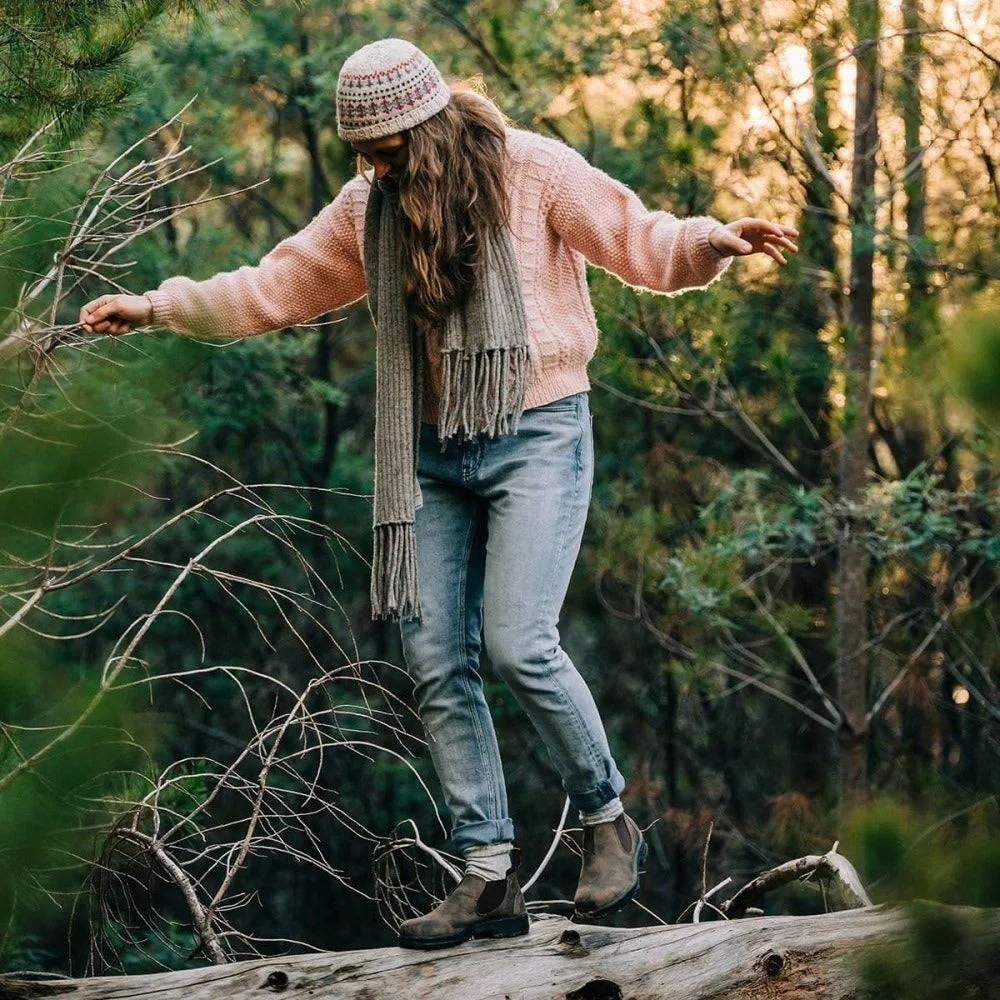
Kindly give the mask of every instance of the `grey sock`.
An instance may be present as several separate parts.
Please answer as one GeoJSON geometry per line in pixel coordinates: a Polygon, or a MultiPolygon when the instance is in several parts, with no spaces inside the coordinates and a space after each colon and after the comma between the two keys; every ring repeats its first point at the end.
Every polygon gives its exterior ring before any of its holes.
{"type": "Polygon", "coordinates": [[[462,852],[466,862],[465,874],[476,874],[489,882],[505,878],[511,864],[511,849],[513,845],[511,841],[473,846],[462,852]]]}
{"type": "Polygon", "coordinates": [[[587,825],[592,825],[612,821],[625,811],[619,797],[616,797],[603,806],[595,810],[589,811],[580,811],[579,816],[582,824],[587,825]]]}

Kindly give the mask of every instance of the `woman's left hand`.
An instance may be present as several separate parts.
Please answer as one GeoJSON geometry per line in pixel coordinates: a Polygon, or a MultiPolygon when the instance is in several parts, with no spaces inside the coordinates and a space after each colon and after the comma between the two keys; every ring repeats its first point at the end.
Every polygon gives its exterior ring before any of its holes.
{"type": "Polygon", "coordinates": [[[788,237],[797,236],[798,232],[795,228],[754,217],[747,217],[725,224],[721,224],[709,232],[708,239],[711,246],[723,256],[737,255],[744,256],[759,252],[766,253],[781,264],[787,264],[786,259],[777,247],[780,246],[792,252],[798,252],[798,246],[788,237]]]}

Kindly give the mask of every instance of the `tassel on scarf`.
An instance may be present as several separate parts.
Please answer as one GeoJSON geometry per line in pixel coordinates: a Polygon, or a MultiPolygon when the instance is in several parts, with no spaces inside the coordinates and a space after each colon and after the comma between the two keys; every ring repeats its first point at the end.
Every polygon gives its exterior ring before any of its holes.
{"type": "Polygon", "coordinates": [[[438,424],[439,440],[443,442],[461,430],[465,438],[484,432],[490,437],[516,432],[528,386],[529,352],[527,346],[492,349],[470,354],[459,351],[442,351],[442,385],[438,424]],[[513,371],[513,385],[509,386],[508,379],[500,376],[513,371]]]}
{"type": "Polygon", "coordinates": [[[375,526],[373,535],[374,547],[371,583],[372,618],[390,618],[397,615],[409,618],[421,616],[417,579],[416,544],[413,523],[390,523],[375,526]]]}

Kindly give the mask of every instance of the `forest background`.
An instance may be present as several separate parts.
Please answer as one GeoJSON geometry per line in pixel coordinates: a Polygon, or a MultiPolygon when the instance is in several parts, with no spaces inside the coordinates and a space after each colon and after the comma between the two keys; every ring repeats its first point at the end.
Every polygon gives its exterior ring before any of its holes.
{"type": "MultiPolygon", "coordinates": [[[[336,949],[392,943],[394,925],[447,885],[446,816],[411,700],[395,625],[369,621],[375,343],[365,303],[298,327],[222,345],[155,330],[116,339],[88,336],[74,323],[81,303],[113,289],[141,293],[174,273],[200,278],[255,262],[324,207],[357,167],[334,127],[338,67],[361,44],[391,34],[414,40],[454,79],[475,74],[515,123],[557,136],[638,192],[647,207],[728,220],[754,215],[797,226],[799,250],[782,269],[762,256],[738,262],[707,290],[666,297],[633,290],[596,268],[588,276],[602,337],[589,369],[597,467],[587,532],[560,623],[561,641],[592,687],[652,851],[638,902],[617,919],[626,924],[682,920],[705,887],[840,843],[878,899],[906,896],[1000,906],[997,389],[1000,372],[1000,11],[995,0],[711,3],[605,0],[502,2],[25,2],[0,12],[0,393],[0,969],[72,973],[151,970],[306,947],[336,949]]],[[[513,815],[531,872],[557,835],[560,845],[528,895],[537,909],[571,898],[579,863],[558,780],[536,734],[486,662],[483,673],[499,733],[513,815]]],[[[793,884],[771,902],[773,912],[813,912],[828,903],[813,884],[793,884]]]]}

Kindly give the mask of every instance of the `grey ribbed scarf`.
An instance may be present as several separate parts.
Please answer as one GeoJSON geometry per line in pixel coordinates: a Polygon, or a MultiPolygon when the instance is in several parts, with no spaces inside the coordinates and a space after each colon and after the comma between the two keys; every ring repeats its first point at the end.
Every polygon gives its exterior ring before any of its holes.
{"type": "MultiPolygon", "coordinates": [[[[417,451],[422,411],[423,343],[406,311],[403,292],[403,249],[399,231],[399,194],[381,189],[376,182],[370,190],[365,216],[364,259],[369,306],[376,328],[376,378],[374,536],[371,588],[372,618],[421,618],[413,518],[423,502],[417,476],[417,451]]],[[[517,431],[530,378],[528,335],[521,286],[510,234],[506,227],[498,227],[487,247],[486,268],[464,307],[451,312],[440,329],[443,383],[439,406],[438,437],[443,451],[447,440],[461,431],[467,439],[485,431],[491,437],[517,431]]]]}

